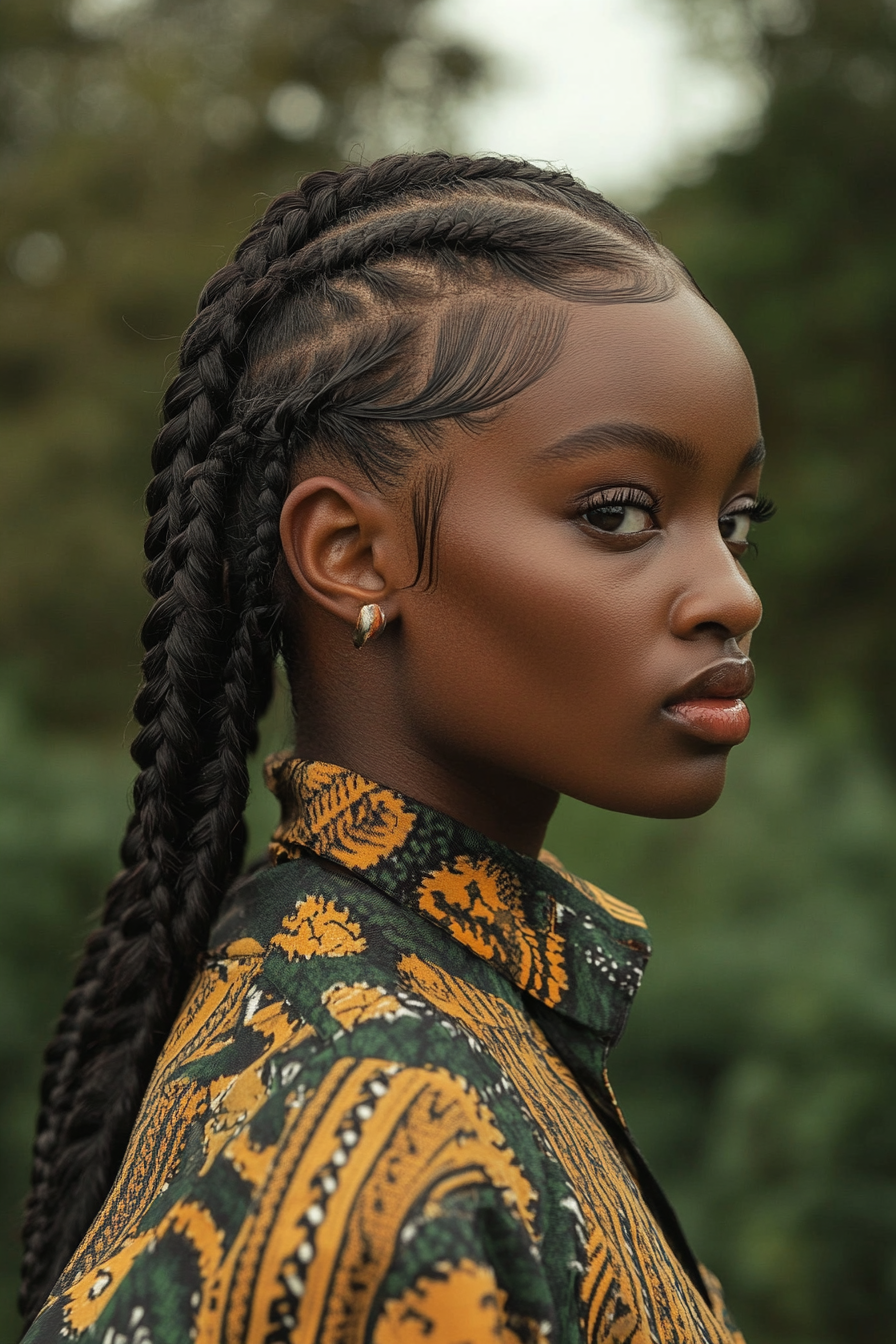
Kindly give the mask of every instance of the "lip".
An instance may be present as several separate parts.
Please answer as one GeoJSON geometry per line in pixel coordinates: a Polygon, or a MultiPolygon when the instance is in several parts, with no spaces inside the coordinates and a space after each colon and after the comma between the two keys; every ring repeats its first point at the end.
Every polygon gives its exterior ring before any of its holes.
{"type": "Polygon", "coordinates": [[[700,671],[665,702],[662,712],[680,728],[699,739],[718,746],[736,746],[746,738],[750,727],[750,713],[744,701],[753,689],[755,672],[751,659],[724,659],[700,671]]]}

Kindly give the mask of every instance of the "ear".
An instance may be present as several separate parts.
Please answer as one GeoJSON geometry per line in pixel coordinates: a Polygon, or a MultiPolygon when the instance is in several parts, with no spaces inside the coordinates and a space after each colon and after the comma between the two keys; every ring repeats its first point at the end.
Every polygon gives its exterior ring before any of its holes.
{"type": "Polygon", "coordinates": [[[295,581],[314,602],[354,626],[360,607],[373,601],[381,605],[388,620],[396,618],[395,597],[407,567],[397,509],[376,493],[355,488],[336,478],[317,476],[299,483],[288,496],[281,511],[280,532],[285,560],[295,581]]]}

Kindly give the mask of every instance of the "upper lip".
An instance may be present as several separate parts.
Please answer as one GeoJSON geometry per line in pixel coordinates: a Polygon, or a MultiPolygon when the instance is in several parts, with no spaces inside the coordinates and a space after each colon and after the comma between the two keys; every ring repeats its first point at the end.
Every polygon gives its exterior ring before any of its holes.
{"type": "Polygon", "coordinates": [[[700,671],[665,701],[666,706],[693,700],[715,698],[746,698],[753,689],[755,674],[754,665],[749,658],[736,659],[723,659],[700,671]]]}

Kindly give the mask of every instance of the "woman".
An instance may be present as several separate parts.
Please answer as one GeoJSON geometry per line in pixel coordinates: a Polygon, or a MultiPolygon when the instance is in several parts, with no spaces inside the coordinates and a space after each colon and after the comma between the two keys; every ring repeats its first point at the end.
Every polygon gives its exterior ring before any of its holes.
{"type": "Polygon", "coordinates": [[[605,1074],[649,950],[640,914],[569,874],[540,846],[560,792],[609,809],[669,818],[700,814],[720,796],[728,751],[748,733],[749,645],[761,608],[741,565],[750,526],[771,512],[757,491],[763,453],[752,376],[738,344],[680,264],[635,221],[566,175],[512,160],[424,154],[312,176],[273,205],[204,293],[167,398],[148,496],[148,585],[156,602],[144,626],[144,683],[137,700],[135,808],[101,926],[91,937],[48,1055],[28,1217],[22,1301],[31,1341],[440,1341],[730,1341],[739,1337],[630,1137],[605,1074]],[[240,880],[247,766],[281,653],[296,706],[296,751],[267,764],[283,813],[267,867],[240,880]]]}

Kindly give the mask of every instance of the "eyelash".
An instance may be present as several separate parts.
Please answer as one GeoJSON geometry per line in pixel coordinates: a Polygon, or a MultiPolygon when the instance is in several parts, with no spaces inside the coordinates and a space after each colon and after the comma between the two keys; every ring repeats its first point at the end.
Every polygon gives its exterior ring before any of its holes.
{"type": "Polygon", "coordinates": [[[662,497],[649,494],[641,488],[621,486],[602,491],[584,501],[581,510],[582,515],[590,511],[615,506],[634,506],[654,515],[661,509],[663,502],[662,497]]]}
{"type": "MultiPolygon", "coordinates": [[[[759,525],[767,521],[774,516],[776,509],[774,502],[768,497],[759,495],[751,505],[730,509],[720,517],[720,526],[727,519],[740,518],[744,517],[748,518],[751,526],[759,525]]],[[[758,555],[758,548],[754,541],[748,538],[741,542],[728,541],[734,555],[742,556],[747,554],[758,555]]]]}
{"type": "Polygon", "coordinates": [[[770,497],[759,495],[751,506],[739,509],[733,512],[746,514],[750,517],[751,522],[758,525],[768,521],[774,516],[778,508],[770,497]]]}

